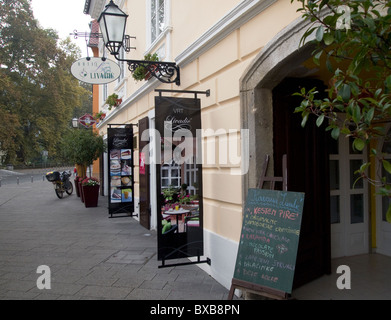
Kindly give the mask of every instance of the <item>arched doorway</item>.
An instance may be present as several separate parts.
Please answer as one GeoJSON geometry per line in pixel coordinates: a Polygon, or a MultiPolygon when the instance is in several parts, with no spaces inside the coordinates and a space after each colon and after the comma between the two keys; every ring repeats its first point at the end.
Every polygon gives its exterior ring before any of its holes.
{"type": "Polygon", "coordinates": [[[302,35],[308,26],[306,21],[299,19],[280,32],[262,51],[246,71],[241,80],[241,119],[243,129],[248,129],[250,133],[249,160],[249,171],[243,178],[243,200],[249,187],[256,187],[262,168],[264,158],[267,153],[272,159],[272,164],[269,168],[269,175],[278,176],[281,166],[281,160],[283,153],[288,155],[288,191],[301,191],[306,193],[305,205],[295,274],[294,287],[297,287],[323,275],[331,272],[330,239],[330,194],[328,170],[328,156],[326,136],[324,129],[318,129],[314,123],[308,123],[305,129],[300,128],[300,115],[294,115],[295,102],[291,93],[298,91],[299,86],[307,85],[318,86],[319,82],[309,78],[314,71],[301,65],[310,58],[313,47],[309,44],[302,48],[298,47],[302,35]]]}
{"type": "Polygon", "coordinates": [[[272,90],[273,110],[273,141],[274,171],[276,176],[281,176],[282,160],[282,155],[287,154],[288,191],[305,192],[305,200],[300,234],[300,238],[295,271],[294,288],[330,272],[330,201],[328,145],[328,136],[324,127],[318,128],[314,117],[309,117],[305,128],[301,126],[302,119],[300,114],[294,114],[295,107],[300,105],[301,99],[292,95],[302,87],[311,88],[316,86],[319,91],[326,90],[321,80],[305,78],[286,78],[272,90]]]}

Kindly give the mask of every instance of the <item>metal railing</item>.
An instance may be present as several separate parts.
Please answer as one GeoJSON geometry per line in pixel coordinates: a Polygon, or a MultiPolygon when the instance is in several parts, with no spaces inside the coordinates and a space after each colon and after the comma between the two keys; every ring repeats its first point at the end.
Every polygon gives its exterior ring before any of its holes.
{"type": "Polygon", "coordinates": [[[39,168],[29,168],[29,167],[21,169],[8,170],[5,172],[0,170],[0,187],[4,185],[10,185],[14,184],[18,185],[22,183],[32,183],[40,181],[46,181],[46,173],[53,171],[59,171],[70,170],[73,175],[74,166],[53,166],[55,167],[39,168]]]}

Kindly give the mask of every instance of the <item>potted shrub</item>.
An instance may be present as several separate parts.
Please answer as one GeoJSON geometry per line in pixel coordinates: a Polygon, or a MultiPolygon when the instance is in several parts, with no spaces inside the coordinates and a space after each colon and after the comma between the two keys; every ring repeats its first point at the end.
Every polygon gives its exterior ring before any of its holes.
{"type": "Polygon", "coordinates": [[[105,149],[105,145],[102,136],[95,132],[90,129],[79,129],[77,130],[71,130],[64,136],[62,149],[64,157],[71,162],[76,163],[77,176],[81,179],[85,178],[87,169],[88,166],[92,165],[93,161],[97,160],[104,151],[105,149]]]}
{"type": "Polygon", "coordinates": [[[80,185],[79,187],[80,180],[79,176],[76,176],[74,180],[74,183],[77,197],[81,197],[80,192],[80,185]]]}
{"type": "MultiPolygon", "coordinates": [[[[152,75],[150,73],[146,67],[142,65],[140,65],[134,70],[132,74],[133,78],[137,81],[147,80],[151,78],[152,75]]],[[[148,54],[144,56],[144,60],[147,61],[159,61],[158,55],[155,53],[153,54],[148,54]]],[[[157,66],[154,66],[154,70],[156,67],[157,66]]]]}
{"type": "Polygon", "coordinates": [[[84,179],[83,179],[81,183],[85,207],[97,207],[98,203],[99,195],[99,186],[100,188],[99,180],[93,177],[88,177],[84,179]]]}

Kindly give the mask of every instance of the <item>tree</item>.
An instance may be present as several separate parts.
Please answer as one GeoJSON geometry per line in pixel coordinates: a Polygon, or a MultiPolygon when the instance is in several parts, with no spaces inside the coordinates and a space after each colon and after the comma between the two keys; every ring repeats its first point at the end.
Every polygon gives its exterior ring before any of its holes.
{"type": "Polygon", "coordinates": [[[75,163],[78,167],[78,176],[84,178],[86,175],[86,171],[87,167],[93,163],[93,161],[97,160],[104,151],[105,149],[105,145],[102,137],[96,132],[92,130],[88,129],[71,129],[65,136],[62,142],[62,151],[66,159],[71,162],[75,163]]]}
{"type": "MultiPolygon", "coordinates": [[[[328,97],[324,99],[317,99],[317,88],[302,88],[300,92],[294,94],[303,98],[301,105],[296,108],[296,112],[300,112],[303,118],[302,127],[306,124],[308,117],[314,114],[317,118],[316,122],[319,127],[328,120],[327,130],[331,131],[331,136],[336,140],[341,135],[352,137],[352,145],[354,149],[361,151],[367,146],[371,146],[371,155],[381,162],[386,173],[391,174],[391,164],[373,148],[372,142],[386,135],[384,124],[391,121],[391,2],[384,0],[324,0],[320,1],[298,0],[290,0],[301,2],[301,7],[297,10],[303,13],[303,18],[312,22],[311,27],[304,33],[301,43],[306,43],[311,36],[315,36],[314,44],[316,48],[313,54],[313,59],[316,64],[325,63],[331,75],[329,83],[328,97]]],[[[381,194],[386,197],[391,198],[391,182],[386,179],[385,175],[381,175],[376,181],[369,178],[366,173],[370,163],[363,163],[359,171],[361,177],[378,186],[381,194]]],[[[387,214],[387,220],[391,223],[391,204],[387,214]]]]}
{"type": "Polygon", "coordinates": [[[81,98],[81,103],[77,106],[74,109],[72,118],[79,118],[84,115],[87,114],[92,114],[93,112],[92,108],[93,104],[92,95],[93,85],[84,82],[80,82],[80,86],[83,87],[88,94],[84,94],[81,98]]]}
{"type": "Polygon", "coordinates": [[[30,0],[0,0],[0,79],[3,90],[0,94],[0,112],[1,116],[0,135],[0,147],[2,152],[6,154],[6,161],[10,163],[28,163],[36,159],[40,159],[43,151],[48,151],[51,158],[59,157],[59,144],[62,136],[70,125],[74,108],[82,104],[83,97],[91,94],[80,86],[78,80],[73,77],[70,72],[71,65],[80,55],[80,50],[68,39],[59,42],[57,33],[51,29],[42,29],[34,18],[30,5],[30,0]]]}
{"type": "Polygon", "coordinates": [[[5,104],[4,97],[6,92],[12,95],[13,93],[13,89],[8,78],[3,77],[2,71],[0,68],[0,87],[2,88],[2,92],[0,92],[0,117],[1,121],[0,130],[0,150],[7,150],[8,157],[12,158],[16,156],[16,144],[13,142],[18,139],[19,133],[17,129],[20,125],[18,117],[10,112],[7,108],[5,104]]]}

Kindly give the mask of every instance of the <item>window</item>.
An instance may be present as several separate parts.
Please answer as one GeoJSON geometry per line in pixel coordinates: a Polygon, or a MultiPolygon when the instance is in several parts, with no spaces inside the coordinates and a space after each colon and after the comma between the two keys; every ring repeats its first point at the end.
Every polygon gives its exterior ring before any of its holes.
{"type": "MultiPolygon", "coordinates": [[[[120,75],[117,81],[118,81],[119,84],[124,78],[125,70],[125,62],[123,61],[119,61],[118,64],[120,68],[120,75]]],[[[119,52],[119,56],[118,58],[123,60],[124,58],[125,60],[125,52],[123,48],[121,48],[119,52]]]]}
{"type": "Polygon", "coordinates": [[[176,187],[180,187],[181,185],[181,166],[174,162],[173,160],[170,164],[165,163],[165,164],[161,166],[161,187],[163,188],[167,188],[171,186],[176,187]]]}
{"type": "Polygon", "coordinates": [[[165,16],[165,0],[150,0],[150,33],[151,43],[153,43],[159,36],[163,31],[166,25],[165,16]]]}
{"type": "Polygon", "coordinates": [[[106,84],[103,85],[103,89],[102,96],[103,94],[102,101],[105,102],[108,96],[108,85],[106,84]]]}
{"type": "Polygon", "coordinates": [[[197,182],[198,170],[196,162],[196,157],[194,156],[191,162],[187,163],[185,163],[185,182],[188,186],[188,190],[190,195],[194,195],[197,194],[197,182]]]}

